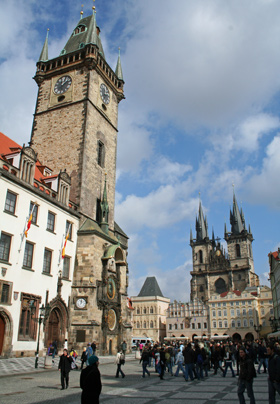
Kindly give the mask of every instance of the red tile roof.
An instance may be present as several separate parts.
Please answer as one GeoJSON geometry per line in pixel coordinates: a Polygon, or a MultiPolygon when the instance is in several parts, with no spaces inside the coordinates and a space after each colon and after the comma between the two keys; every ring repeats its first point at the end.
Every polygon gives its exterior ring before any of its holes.
{"type": "Polygon", "coordinates": [[[269,256],[271,255],[277,260],[279,260],[279,256],[278,253],[279,255],[278,251],[274,251],[276,252],[271,252],[267,255],[269,256]]]}

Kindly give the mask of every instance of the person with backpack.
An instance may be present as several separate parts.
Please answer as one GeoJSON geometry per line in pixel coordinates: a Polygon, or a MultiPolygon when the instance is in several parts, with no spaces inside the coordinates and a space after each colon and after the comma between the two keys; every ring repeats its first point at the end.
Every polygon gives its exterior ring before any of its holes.
{"type": "Polygon", "coordinates": [[[115,364],[117,364],[117,367],[116,376],[114,377],[118,378],[119,376],[119,374],[120,372],[123,379],[125,376],[124,372],[122,371],[121,366],[125,364],[125,356],[122,350],[121,350],[116,354],[115,364]]]}
{"type": "Polygon", "coordinates": [[[239,349],[240,365],[238,385],[238,390],[237,392],[240,404],[245,404],[245,400],[244,395],[245,389],[247,390],[247,394],[250,399],[250,404],[255,404],[255,399],[253,389],[253,380],[256,376],[256,372],[253,360],[249,358],[249,357],[246,353],[245,347],[241,346],[239,349]]]}

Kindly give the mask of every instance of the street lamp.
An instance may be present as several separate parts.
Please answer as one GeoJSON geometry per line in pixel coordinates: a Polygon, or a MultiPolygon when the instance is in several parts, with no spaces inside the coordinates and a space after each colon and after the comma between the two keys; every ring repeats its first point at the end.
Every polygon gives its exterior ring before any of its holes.
{"type": "Polygon", "coordinates": [[[262,325],[260,324],[254,324],[254,328],[258,335],[258,339],[260,339],[260,335],[259,334],[262,328],[262,325]]]}
{"type": "Polygon", "coordinates": [[[279,319],[277,319],[274,317],[270,317],[269,321],[270,321],[271,328],[272,328],[274,332],[276,332],[280,326],[280,316],[279,319]]]}
{"type": "Polygon", "coordinates": [[[44,303],[39,309],[39,317],[37,318],[35,317],[36,311],[36,307],[34,304],[34,300],[31,300],[29,306],[31,310],[31,317],[34,321],[38,322],[38,333],[37,348],[35,354],[35,368],[38,368],[39,351],[40,337],[40,329],[41,323],[45,324],[45,322],[49,315],[51,308],[49,304],[48,303],[45,308],[44,303]]]}

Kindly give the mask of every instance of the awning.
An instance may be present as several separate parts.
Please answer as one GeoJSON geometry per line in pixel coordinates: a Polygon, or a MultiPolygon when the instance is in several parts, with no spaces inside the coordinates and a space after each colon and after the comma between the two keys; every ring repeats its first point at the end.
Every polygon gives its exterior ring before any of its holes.
{"type": "Polygon", "coordinates": [[[227,339],[231,337],[228,335],[214,335],[209,339],[218,340],[223,339],[227,339]]]}
{"type": "Polygon", "coordinates": [[[268,337],[271,338],[276,337],[274,338],[279,337],[280,337],[280,331],[278,331],[268,334],[268,337]]]}

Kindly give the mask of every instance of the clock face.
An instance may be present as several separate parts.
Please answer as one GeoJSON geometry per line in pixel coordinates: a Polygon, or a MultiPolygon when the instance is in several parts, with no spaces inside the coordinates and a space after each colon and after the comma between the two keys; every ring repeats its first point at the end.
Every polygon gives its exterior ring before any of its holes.
{"type": "Polygon", "coordinates": [[[113,278],[108,278],[107,287],[107,296],[111,299],[113,299],[115,296],[116,291],[116,287],[115,282],[113,278]]]}
{"type": "Polygon", "coordinates": [[[110,95],[109,91],[107,87],[103,82],[100,86],[100,94],[101,98],[104,103],[104,104],[108,105],[110,101],[110,95]]]}
{"type": "Polygon", "coordinates": [[[114,329],[116,325],[117,319],[115,311],[112,309],[110,309],[108,313],[108,327],[110,331],[114,330],[114,329]]]}
{"type": "Polygon", "coordinates": [[[84,298],[81,298],[77,299],[76,303],[76,307],[80,309],[81,309],[85,308],[86,304],[86,300],[84,298]]]}
{"type": "Polygon", "coordinates": [[[63,76],[58,79],[54,87],[54,93],[57,94],[62,94],[66,92],[70,87],[72,83],[72,80],[70,76],[66,75],[67,76],[63,76]]]}

